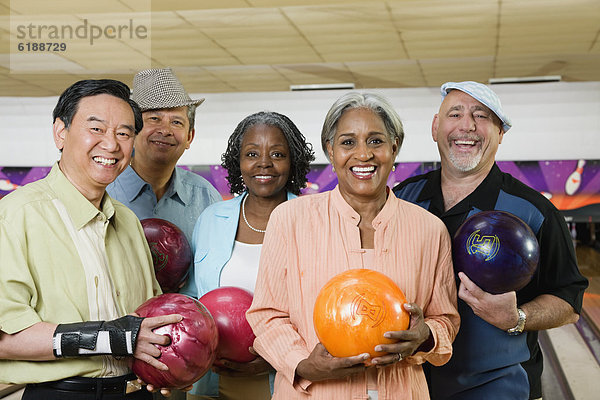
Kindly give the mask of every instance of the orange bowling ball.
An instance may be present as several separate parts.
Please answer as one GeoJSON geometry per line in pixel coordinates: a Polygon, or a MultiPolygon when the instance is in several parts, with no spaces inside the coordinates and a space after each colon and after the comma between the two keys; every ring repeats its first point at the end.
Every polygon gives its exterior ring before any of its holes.
{"type": "Polygon", "coordinates": [[[384,332],[405,330],[409,327],[410,315],[402,306],[407,302],[402,290],[389,278],[380,272],[367,269],[351,269],[335,276],[329,281],[325,285],[318,294],[314,308],[313,321],[316,333],[320,341],[332,356],[339,357],[349,357],[368,352],[373,358],[387,353],[374,351],[375,345],[391,343],[396,341],[383,337],[384,332]]]}

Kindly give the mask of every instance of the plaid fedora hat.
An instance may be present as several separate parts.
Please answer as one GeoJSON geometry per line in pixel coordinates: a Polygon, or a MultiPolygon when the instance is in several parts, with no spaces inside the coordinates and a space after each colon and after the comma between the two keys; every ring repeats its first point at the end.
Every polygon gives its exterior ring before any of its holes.
{"type": "Polygon", "coordinates": [[[142,112],[155,109],[172,108],[187,106],[198,106],[206,99],[192,100],[186,92],[183,86],[174,74],[171,68],[165,68],[163,69],[148,69],[140,71],[134,76],[132,94],[132,98],[140,107],[142,112]]]}

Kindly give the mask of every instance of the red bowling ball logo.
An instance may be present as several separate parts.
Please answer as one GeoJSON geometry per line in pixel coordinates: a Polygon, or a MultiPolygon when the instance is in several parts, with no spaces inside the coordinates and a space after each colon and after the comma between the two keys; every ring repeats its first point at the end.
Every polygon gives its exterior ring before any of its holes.
{"type": "Polygon", "coordinates": [[[152,257],[153,264],[155,268],[155,272],[159,272],[167,265],[168,259],[168,255],[161,253],[158,249],[158,242],[149,242],[149,245],[152,257]]]}
{"type": "Polygon", "coordinates": [[[479,234],[480,230],[476,230],[469,236],[466,242],[466,250],[469,255],[473,255],[478,253],[483,255],[485,257],[484,261],[490,261],[497,255],[500,248],[500,243],[499,239],[497,235],[484,235],[482,236],[479,234]]]}

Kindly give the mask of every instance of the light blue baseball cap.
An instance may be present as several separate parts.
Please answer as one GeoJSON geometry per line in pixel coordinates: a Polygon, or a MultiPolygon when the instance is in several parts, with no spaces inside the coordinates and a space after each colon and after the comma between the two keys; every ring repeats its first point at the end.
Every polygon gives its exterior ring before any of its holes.
{"type": "Polygon", "coordinates": [[[446,82],[441,87],[442,101],[451,90],[459,90],[469,95],[483,104],[496,114],[503,124],[503,129],[505,133],[512,127],[512,123],[510,119],[503,110],[500,99],[495,92],[485,85],[474,81],[466,81],[462,82],[446,82]]]}

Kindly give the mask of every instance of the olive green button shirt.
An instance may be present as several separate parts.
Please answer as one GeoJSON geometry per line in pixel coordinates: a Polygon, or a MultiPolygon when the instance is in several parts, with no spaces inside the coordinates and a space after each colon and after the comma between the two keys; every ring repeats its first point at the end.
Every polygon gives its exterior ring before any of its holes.
{"type": "MultiPolygon", "coordinates": [[[[62,203],[76,229],[81,229],[92,221],[103,221],[105,232],[104,243],[110,280],[118,313],[124,315],[133,312],[140,304],[161,291],[154,275],[151,256],[139,220],[127,207],[105,195],[99,211],[70,183],[55,164],[47,177],[22,187],[0,200],[0,330],[5,333],[13,334],[42,321],[59,324],[91,320],[85,272],[77,249],[54,203],[62,203]]],[[[50,361],[20,361],[0,360],[0,383],[29,383],[50,381],[73,376],[97,377],[106,375],[106,357],[96,356],[85,358],[61,359],[50,361]]]]}

